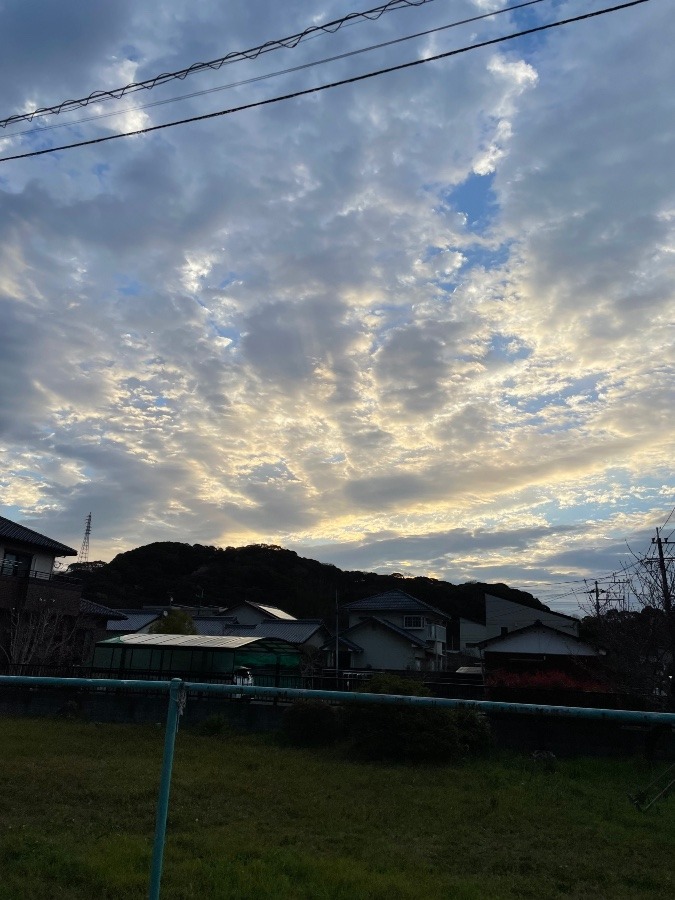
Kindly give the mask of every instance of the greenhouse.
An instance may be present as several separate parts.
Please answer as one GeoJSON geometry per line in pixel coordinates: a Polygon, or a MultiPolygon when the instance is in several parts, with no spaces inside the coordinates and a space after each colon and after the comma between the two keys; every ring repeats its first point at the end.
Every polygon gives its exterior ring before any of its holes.
{"type": "Polygon", "coordinates": [[[235,681],[236,674],[249,669],[257,685],[297,686],[300,674],[300,654],[295,646],[281,639],[232,636],[133,634],[100,641],[96,644],[91,666],[99,677],[142,678],[158,678],[181,677],[190,680],[235,681]]]}

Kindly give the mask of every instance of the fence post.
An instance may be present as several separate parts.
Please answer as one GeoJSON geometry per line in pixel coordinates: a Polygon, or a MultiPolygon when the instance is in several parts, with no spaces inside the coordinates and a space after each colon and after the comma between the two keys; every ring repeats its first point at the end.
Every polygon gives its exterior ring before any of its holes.
{"type": "Polygon", "coordinates": [[[159,900],[165,838],[175,741],[179,721],[185,702],[185,690],[182,679],[176,678],[171,680],[170,686],[162,768],[156,814],[156,824],[153,849],[149,896],[149,900],[159,900]]]}

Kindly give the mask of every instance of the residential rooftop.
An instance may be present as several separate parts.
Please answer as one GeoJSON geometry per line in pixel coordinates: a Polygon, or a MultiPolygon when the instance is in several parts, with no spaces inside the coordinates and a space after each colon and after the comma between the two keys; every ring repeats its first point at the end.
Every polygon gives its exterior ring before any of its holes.
{"type": "Polygon", "coordinates": [[[34,546],[38,546],[51,551],[56,556],[77,556],[77,551],[40,533],[13,522],[5,517],[0,516],[0,539],[3,539],[23,544],[28,544],[34,546]]]}
{"type": "Polygon", "coordinates": [[[344,605],[340,609],[351,612],[384,612],[415,613],[431,613],[448,619],[448,614],[400,590],[392,590],[367,597],[344,605]]]}

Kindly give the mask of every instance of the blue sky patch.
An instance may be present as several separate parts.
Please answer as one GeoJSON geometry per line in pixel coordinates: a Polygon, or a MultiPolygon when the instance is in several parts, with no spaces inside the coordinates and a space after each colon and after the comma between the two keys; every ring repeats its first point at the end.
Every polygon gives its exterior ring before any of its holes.
{"type": "Polygon", "coordinates": [[[467,230],[482,235],[488,230],[498,209],[498,205],[493,188],[494,174],[484,175],[478,175],[472,172],[463,183],[454,188],[446,198],[453,208],[467,216],[467,230]]]}

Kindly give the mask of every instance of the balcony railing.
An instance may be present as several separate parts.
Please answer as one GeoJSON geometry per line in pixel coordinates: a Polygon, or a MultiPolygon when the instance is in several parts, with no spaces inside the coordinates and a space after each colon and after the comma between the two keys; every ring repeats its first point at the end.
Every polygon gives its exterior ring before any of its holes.
{"type": "Polygon", "coordinates": [[[29,569],[16,562],[10,562],[5,560],[0,565],[0,576],[42,581],[53,581],[66,585],[74,585],[80,583],[80,579],[72,576],[63,574],[59,572],[38,570],[39,569],[29,569]]]}

